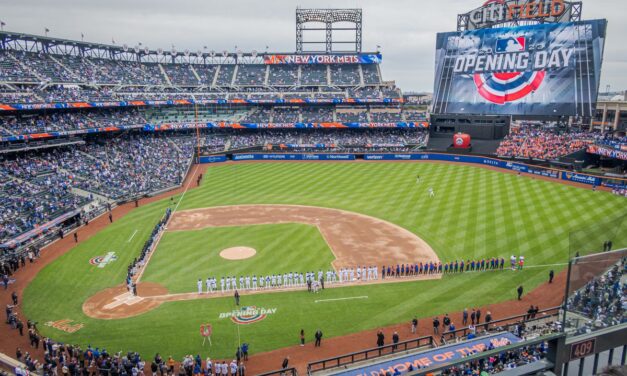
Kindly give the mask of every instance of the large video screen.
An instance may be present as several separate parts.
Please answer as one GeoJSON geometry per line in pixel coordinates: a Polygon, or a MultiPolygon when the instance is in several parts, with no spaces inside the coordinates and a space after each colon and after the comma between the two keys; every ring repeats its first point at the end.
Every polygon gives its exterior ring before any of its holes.
{"type": "Polygon", "coordinates": [[[486,29],[463,32],[438,33],[436,45],[436,69],[434,93],[434,113],[563,116],[591,116],[595,110],[607,23],[605,19],[567,23],[542,24],[514,27],[486,29]]]}

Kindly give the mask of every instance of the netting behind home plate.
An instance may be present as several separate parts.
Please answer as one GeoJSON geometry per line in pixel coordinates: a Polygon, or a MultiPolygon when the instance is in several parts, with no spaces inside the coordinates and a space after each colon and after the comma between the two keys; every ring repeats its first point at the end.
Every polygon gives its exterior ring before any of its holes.
{"type": "Polygon", "coordinates": [[[625,321],[625,312],[622,306],[621,297],[622,281],[627,257],[627,248],[599,253],[579,257],[572,260],[570,264],[567,285],[566,329],[582,334],[619,324],[625,321]]]}
{"type": "Polygon", "coordinates": [[[588,332],[617,324],[623,321],[624,314],[620,299],[620,281],[624,266],[624,260],[627,256],[627,214],[612,218],[607,218],[592,225],[572,232],[569,237],[569,265],[567,289],[566,329],[582,333],[588,332]]]}

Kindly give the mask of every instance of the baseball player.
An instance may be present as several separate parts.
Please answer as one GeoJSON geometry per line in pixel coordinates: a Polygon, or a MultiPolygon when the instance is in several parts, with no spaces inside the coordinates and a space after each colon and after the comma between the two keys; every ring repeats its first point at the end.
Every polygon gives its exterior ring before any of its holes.
{"type": "Polygon", "coordinates": [[[377,266],[373,266],[373,277],[376,281],[378,278],[378,268],[377,266]]]}
{"type": "Polygon", "coordinates": [[[253,275],[252,282],[252,286],[253,290],[257,290],[257,276],[255,275],[253,275]]]}
{"type": "Polygon", "coordinates": [[[240,289],[243,289],[244,287],[244,277],[242,276],[240,276],[239,281],[239,285],[240,289]]]}
{"type": "Polygon", "coordinates": [[[237,289],[238,288],[237,285],[237,280],[235,276],[232,276],[231,279],[231,284],[233,289],[237,289]]]}
{"type": "Polygon", "coordinates": [[[225,290],[225,278],[223,277],[221,277],[221,292],[224,292],[225,290]]]}
{"type": "Polygon", "coordinates": [[[211,282],[212,284],[211,278],[208,277],[206,280],[206,287],[207,293],[210,293],[211,291],[211,282]]]}
{"type": "Polygon", "coordinates": [[[271,278],[270,276],[266,276],[265,279],[265,285],[266,289],[270,288],[271,286],[271,278]]]}
{"type": "Polygon", "coordinates": [[[231,279],[228,277],[226,277],[226,291],[229,291],[231,286],[231,279]]]}
{"type": "Polygon", "coordinates": [[[265,279],[263,275],[260,275],[259,280],[259,288],[262,289],[264,288],[264,285],[265,279]]]}
{"type": "Polygon", "coordinates": [[[237,375],[237,372],[238,366],[235,359],[230,364],[230,368],[231,374],[232,376],[237,375]]]}
{"type": "Polygon", "coordinates": [[[433,198],[434,196],[435,198],[435,194],[434,191],[432,187],[429,187],[428,190],[429,196],[433,198]]]}
{"type": "Polygon", "coordinates": [[[251,280],[250,281],[250,276],[246,276],[245,279],[245,285],[247,290],[250,290],[251,286],[250,284],[251,280]]]}
{"type": "Polygon", "coordinates": [[[416,175],[416,184],[419,184],[420,182],[420,175],[416,175]]]}
{"type": "Polygon", "coordinates": [[[207,357],[205,365],[206,373],[204,373],[208,376],[211,376],[213,372],[213,368],[212,370],[213,364],[210,358],[208,357],[207,357]]]}
{"type": "Polygon", "coordinates": [[[198,294],[202,294],[203,284],[203,283],[202,279],[199,278],[197,282],[198,294]]]}

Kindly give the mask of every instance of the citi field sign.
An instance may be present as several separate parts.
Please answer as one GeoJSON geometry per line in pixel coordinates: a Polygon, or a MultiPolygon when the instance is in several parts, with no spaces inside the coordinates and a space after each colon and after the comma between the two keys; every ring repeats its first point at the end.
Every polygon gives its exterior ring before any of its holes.
{"type": "Polygon", "coordinates": [[[468,20],[468,30],[472,30],[491,26],[498,24],[515,21],[534,20],[541,20],[544,22],[561,22],[570,18],[572,11],[573,3],[562,0],[488,0],[480,7],[460,16],[468,20]]]}

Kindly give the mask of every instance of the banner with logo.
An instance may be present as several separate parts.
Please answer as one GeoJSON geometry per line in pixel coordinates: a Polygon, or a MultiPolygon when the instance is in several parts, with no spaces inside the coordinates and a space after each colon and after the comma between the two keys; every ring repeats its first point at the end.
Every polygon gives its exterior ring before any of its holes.
{"type": "Polygon", "coordinates": [[[380,64],[382,60],[381,54],[344,54],[340,55],[326,54],[282,54],[284,55],[275,54],[273,55],[264,55],[264,64],[345,64],[380,64]]]}
{"type": "Polygon", "coordinates": [[[437,366],[456,361],[462,358],[488,350],[497,348],[521,342],[520,338],[509,332],[503,332],[482,337],[472,340],[464,341],[458,344],[439,347],[425,352],[415,352],[397,357],[393,359],[385,359],[373,364],[368,364],[358,367],[341,370],[330,374],[336,376],[364,376],[390,374],[402,374],[410,372],[410,366],[413,371],[418,369],[437,366]]]}
{"type": "Polygon", "coordinates": [[[234,161],[251,160],[355,160],[355,154],[302,154],[280,153],[274,154],[252,153],[250,154],[234,154],[232,158],[234,161]]]}
{"type": "Polygon", "coordinates": [[[606,19],[576,22],[542,24],[514,27],[485,29],[462,32],[438,33],[436,44],[436,70],[434,92],[434,113],[566,116],[592,116],[595,110],[607,24],[606,19]]]}
{"type": "Polygon", "coordinates": [[[601,156],[623,160],[627,160],[627,151],[612,149],[612,148],[599,145],[589,145],[587,149],[587,153],[595,154],[601,156]]]}

